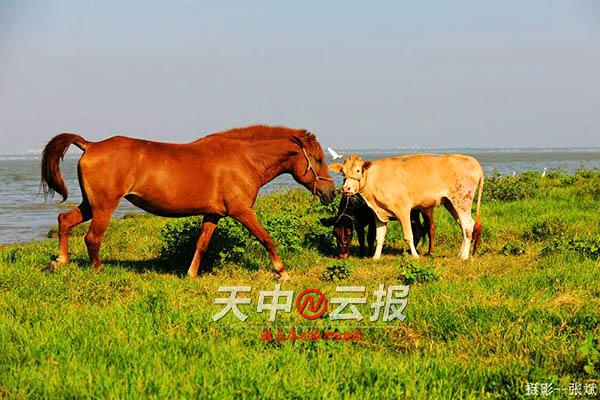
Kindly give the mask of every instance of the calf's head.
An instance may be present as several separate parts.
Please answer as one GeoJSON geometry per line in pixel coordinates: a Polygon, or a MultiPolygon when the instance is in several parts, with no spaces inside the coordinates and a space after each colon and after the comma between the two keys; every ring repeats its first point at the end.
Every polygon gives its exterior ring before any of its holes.
{"type": "Polygon", "coordinates": [[[345,160],[343,165],[338,163],[336,163],[329,165],[329,169],[335,172],[343,174],[344,182],[342,188],[342,192],[346,195],[351,196],[360,192],[363,188],[366,182],[366,171],[370,168],[372,163],[364,160],[360,157],[356,155],[351,155],[345,160]]]}
{"type": "Polygon", "coordinates": [[[333,231],[337,244],[338,253],[340,258],[345,259],[349,257],[350,246],[353,238],[353,221],[351,217],[347,215],[341,215],[333,217],[320,219],[321,224],[327,227],[333,226],[333,231]]]}

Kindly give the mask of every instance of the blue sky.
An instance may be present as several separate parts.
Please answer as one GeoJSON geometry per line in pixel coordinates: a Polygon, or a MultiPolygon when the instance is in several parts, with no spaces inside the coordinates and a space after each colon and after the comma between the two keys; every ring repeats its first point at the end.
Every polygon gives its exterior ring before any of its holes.
{"type": "Polygon", "coordinates": [[[315,132],[323,144],[335,147],[541,147],[600,147],[600,4],[593,0],[529,1],[317,2],[217,2],[0,1],[0,154],[39,148],[57,132],[74,131],[94,141],[117,133],[159,140],[185,142],[210,132],[236,126],[263,123],[306,128],[315,132]]]}

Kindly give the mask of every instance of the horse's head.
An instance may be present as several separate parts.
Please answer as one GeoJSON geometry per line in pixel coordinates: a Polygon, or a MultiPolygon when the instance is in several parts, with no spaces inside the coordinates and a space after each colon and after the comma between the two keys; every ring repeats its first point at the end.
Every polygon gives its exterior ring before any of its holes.
{"type": "Polygon", "coordinates": [[[292,174],[295,180],[304,186],[314,194],[319,196],[320,200],[323,204],[328,204],[332,202],[335,197],[335,185],[325,162],[325,157],[322,149],[316,138],[312,133],[307,131],[293,136],[292,140],[300,149],[292,170],[292,174]]]}

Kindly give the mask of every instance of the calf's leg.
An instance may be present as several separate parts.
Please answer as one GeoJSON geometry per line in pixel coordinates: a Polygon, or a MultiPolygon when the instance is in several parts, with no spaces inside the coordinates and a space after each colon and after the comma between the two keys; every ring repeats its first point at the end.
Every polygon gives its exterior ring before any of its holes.
{"type": "Polygon", "coordinates": [[[424,235],[423,228],[420,217],[420,212],[417,208],[410,211],[410,218],[411,228],[413,235],[413,241],[415,248],[418,247],[419,244],[424,235]]]}
{"type": "Polygon", "coordinates": [[[364,257],[365,253],[365,239],[364,226],[361,225],[357,223],[355,225],[355,229],[357,234],[357,238],[359,243],[359,251],[360,257],[364,257]]]}
{"type": "Polygon", "coordinates": [[[429,243],[428,252],[429,255],[433,253],[434,249],[435,231],[435,225],[433,213],[434,213],[434,208],[423,209],[422,212],[423,217],[427,231],[427,234],[429,243]]]}
{"type": "Polygon", "coordinates": [[[373,220],[369,222],[368,227],[367,239],[368,251],[368,255],[369,257],[373,256],[374,252],[374,247],[376,235],[375,217],[373,220]]]}

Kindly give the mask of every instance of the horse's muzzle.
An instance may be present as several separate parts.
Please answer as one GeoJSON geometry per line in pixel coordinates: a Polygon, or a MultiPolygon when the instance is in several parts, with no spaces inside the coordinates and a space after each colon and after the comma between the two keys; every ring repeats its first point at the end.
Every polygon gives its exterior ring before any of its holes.
{"type": "Polygon", "coordinates": [[[325,205],[330,204],[335,198],[335,189],[331,188],[332,189],[328,188],[323,191],[319,191],[319,198],[322,204],[325,205]]]}

